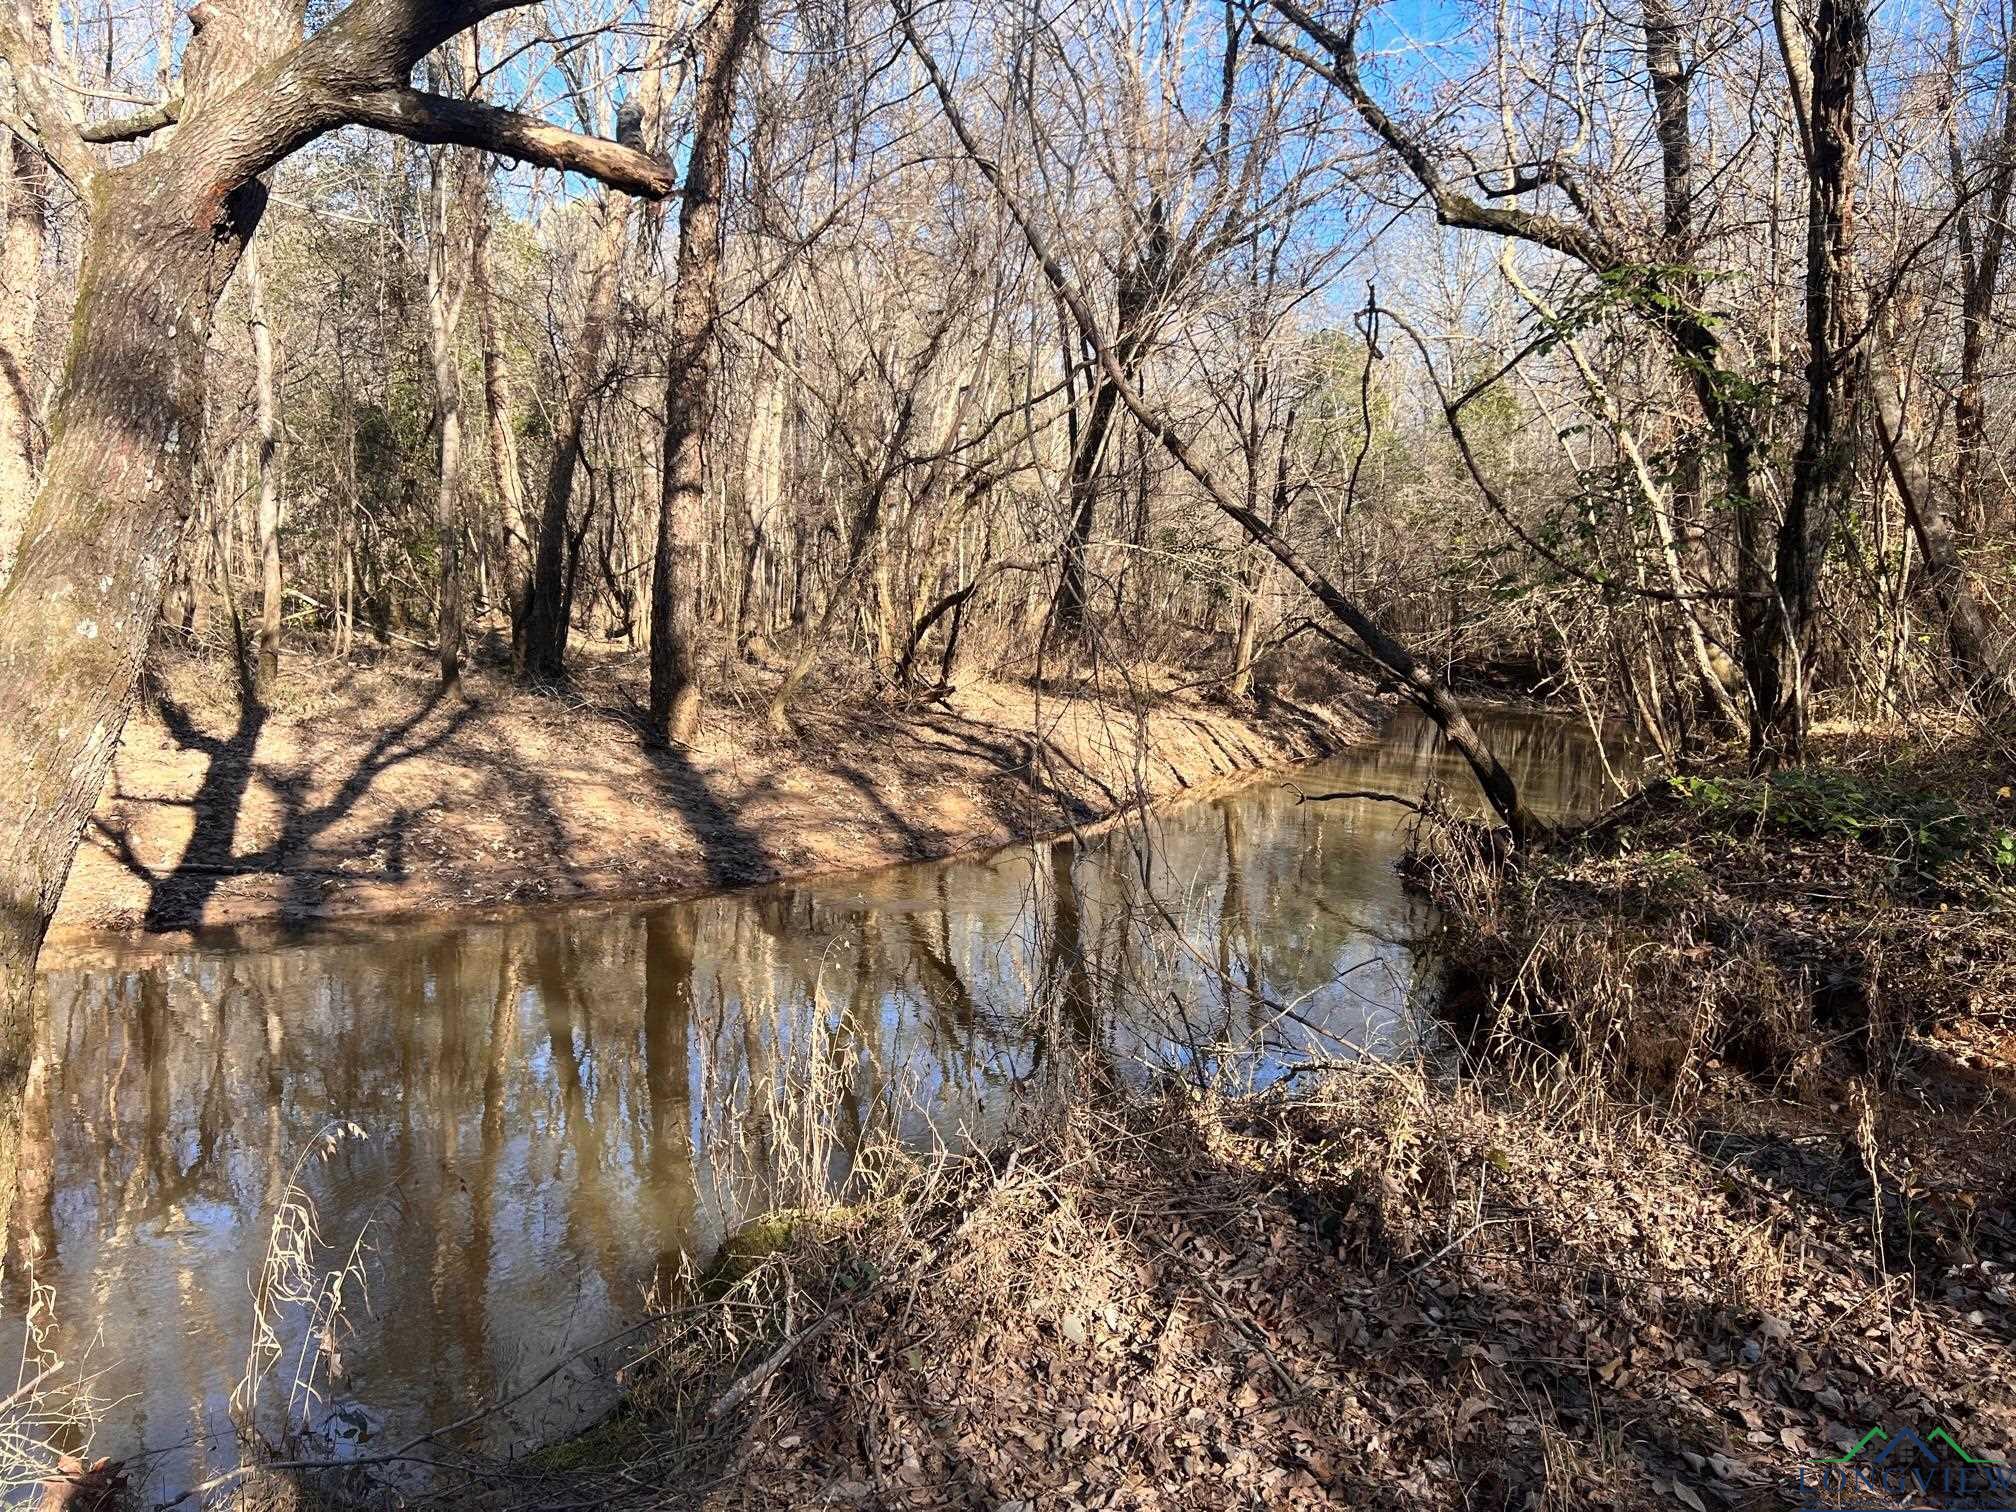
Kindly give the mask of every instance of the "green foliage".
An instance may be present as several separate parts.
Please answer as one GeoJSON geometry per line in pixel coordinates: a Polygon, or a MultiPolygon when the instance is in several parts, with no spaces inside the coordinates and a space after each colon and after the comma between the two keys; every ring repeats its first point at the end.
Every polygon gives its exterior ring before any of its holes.
{"type": "Polygon", "coordinates": [[[2016,831],[1941,794],[1891,780],[1841,769],[1797,768],[1758,777],[1706,776],[1672,778],[1671,785],[1710,826],[1723,830],[1857,844],[1887,857],[1900,869],[1929,876],[1957,869],[1981,869],[1994,882],[2016,881],[2016,831]]]}
{"type": "Polygon", "coordinates": [[[1365,375],[1368,353],[1365,342],[1354,330],[1333,329],[1318,333],[1312,338],[1311,390],[1305,405],[1304,436],[1322,468],[1348,469],[1363,450],[1367,467],[1393,462],[1400,454],[1394,399],[1378,358],[1373,358],[1368,392],[1365,375]],[[1371,445],[1366,444],[1368,413],[1370,419],[1371,445]]]}

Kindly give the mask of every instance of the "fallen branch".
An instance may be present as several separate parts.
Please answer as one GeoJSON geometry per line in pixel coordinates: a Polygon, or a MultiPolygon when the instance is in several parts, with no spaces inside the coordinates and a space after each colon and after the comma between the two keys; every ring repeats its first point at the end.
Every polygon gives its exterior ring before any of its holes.
{"type": "Polygon", "coordinates": [[[1294,783],[1283,784],[1284,789],[1294,795],[1297,806],[1311,802],[1321,802],[1362,799],[1399,805],[1416,813],[1426,812],[1422,805],[1412,800],[1392,794],[1369,790],[1341,790],[1317,794],[1306,794],[1294,783]]]}
{"type": "Polygon", "coordinates": [[[827,1330],[841,1315],[842,1309],[836,1307],[805,1328],[785,1339],[772,1354],[730,1386],[706,1411],[703,1419],[709,1423],[717,1422],[738,1407],[782,1368],[804,1343],[827,1330]]]}

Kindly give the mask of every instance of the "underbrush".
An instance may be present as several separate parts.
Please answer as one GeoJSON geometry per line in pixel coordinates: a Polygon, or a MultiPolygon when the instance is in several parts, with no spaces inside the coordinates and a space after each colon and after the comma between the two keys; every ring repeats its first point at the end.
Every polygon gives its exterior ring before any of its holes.
{"type": "Polygon", "coordinates": [[[837,1505],[931,1507],[1352,1505],[1371,1508],[1740,1506],[1793,1495],[1803,1463],[1848,1451],[1873,1423],[1945,1429],[1962,1443],[1998,1452],[2016,1440],[2016,1386],[2002,1367],[2016,1322],[2007,1246],[1916,1275],[1888,1267],[1864,1211],[1873,1190],[1859,1159],[1790,1181],[1748,1152],[1709,1147],[1669,1120],[1617,1104],[1572,1115],[1410,1066],[1349,1070],[1249,1097],[1175,1088],[1050,1115],[981,1154],[931,1165],[877,1204],[787,1226],[704,1307],[668,1325],[620,1423],[569,1446],[537,1493],[575,1504],[652,1493],[709,1508],[837,1505]]]}
{"type": "Polygon", "coordinates": [[[1478,1052],[1561,1092],[1652,1097],[1686,1109],[1724,1067],[1809,1099],[1830,1076],[1865,1074],[1885,1083],[1908,1070],[1913,1036],[1970,1020],[1998,1033],[2016,1025],[2016,803],[1986,748],[1918,748],[1838,739],[1815,766],[1758,777],[1716,771],[1663,780],[1592,823],[1509,865],[1472,825],[1433,811],[1419,825],[1411,867],[1443,912],[1453,1011],[1478,1052]]]}

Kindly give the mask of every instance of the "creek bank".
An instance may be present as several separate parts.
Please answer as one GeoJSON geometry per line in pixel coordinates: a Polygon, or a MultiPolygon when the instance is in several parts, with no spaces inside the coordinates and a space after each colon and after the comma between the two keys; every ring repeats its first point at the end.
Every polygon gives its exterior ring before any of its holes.
{"type": "Polygon", "coordinates": [[[1822,1463],[1903,1445],[1904,1470],[1940,1475],[1904,1435],[1984,1461],[2016,1462],[2016,1216],[2016,942],[2008,756],[1989,746],[1863,735],[1823,738],[1816,767],[1759,778],[1718,770],[1664,782],[1511,868],[1464,845],[1474,828],[1428,824],[1417,871],[1439,900],[1470,1052],[1460,1079],[1438,1062],[1313,1070],[1259,1095],[1169,1085],[1134,1097],[1053,1099],[989,1151],[902,1172],[881,1198],[769,1235],[721,1305],[669,1321],[622,1417],[540,1464],[553,1499],[617,1497],[642,1474],[702,1507],[1223,1506],[1726,1508],[1826,1502],[1822,1463]]]}
{"type": "Polygon", "coordinates": [[[1732,761],[1657,781],[1589,825],[1569,830],[1511,866],[1498,860],[1475,826],[1457,819],[1425,825],[1409,867],[1444,913],[1438,944],[1452,976],[1450,1009],[1493,1061],[1520,1061],[1552,1081],[1688,1105],[1708,1074],[1724,1065],[1810,1100],[1830,1077],[1909,1078],[1924,1069],[1918,1041],[1953,1024],[2004,1022],[2016,1007],[2016,761],[1984,739],[1930,740],[1899,731],[1841,730],[1816,735],[1811,764],[1754,777],[1732,761]]]}
{"type": "Polygon", "coordinates": [[[621,1503],[637,1484],[689,1506],[1030,1507],[1686,1508],[1791,1504],[1815,1460],[1851,1453],[1872,1427],[1949,1435],[1983,1458],[2016,1450],[2016,1291],[2006,1191],[1961,1215],[1910,1190],[1911,1157],[1880,1120],[1879,1182],[1838,1120],[1759,1117],[1756,1089],[1728,1082],[1690,1119],[1619,1100],[1563,1102],[1399,1065],[1329,1072],[1254,1096],[1177,1089],[1112,1106],[1057,1109],[985,1153],[910,1172],[887,1196],[772,1235],[724,1296],[668,1322],[620,1417],[514,1467],[513,1495],[547,1504],[621,1503]],[[1872,1222],[1871,1191],[1916,1204],[1916,1224],[1872,1222]]]}
{"type": "Polygon", "coordinates": [[[499,671],[473,670],[462,693],[444,694],[421,658],[354,668],[292,660],[269,712],[239,708],[217,663],[170,655],[154,668],[148,700],[131,722],[55,916],[52,959],[133,931],[172,938],[190,929],[493,910],[551,903],[686,896],[718,889],[953,855],[1098,822],[1171,797],[1207,795],[1367,738],[1385,709],[1361,686],[1333,676],[1319,696],[1273,698],[1240,712],[1185,694],[1138,698],[973,681],[939,706],[898,710],[862,698],[807,708],[791,737],[767,732],[752,700],[724,697],[694,748],[652,753],[639,741],[625,664],[597,663],[565,693],[527,692],[499,671]]]}

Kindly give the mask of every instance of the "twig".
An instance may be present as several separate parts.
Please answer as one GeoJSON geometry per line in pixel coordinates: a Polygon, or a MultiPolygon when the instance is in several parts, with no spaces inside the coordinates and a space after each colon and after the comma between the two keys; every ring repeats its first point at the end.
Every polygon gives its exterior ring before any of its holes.
{"type": "Polygon", "coordinates": [[[1360,799],[1396,804],[1417,813],[1425,813],[1423,806],[1412,800],[1392,794],[1368,790],[1342,790],[1318,794],[1305,794],[1296,784],[1288,783],[1282,786],[1293,795],[1298,806],[1305,803],[1360,799]]]}
{"type": "Polygon", "coordinates": [[[1466,1243],[1485,1228],[1510,1225],[1529,1220],[1525,1214],[1511,1217],[1481,1220],[1399,1276],[1387,1278],[1368,1290],[1374,1292],[1387,1289],[1413,1280],[1440,1260],[1466,1243]]]}
{"type": "Polygon", "coordinates": [[[781,1369],[802,1344],[825,1331],[840,1317],[842,1309],[835,1308],[787,1339],[768,1357],[729,1387],[706,1411],[703,1419],[709,1423],[717,1422],[736,1408],[781,1369]]]}

